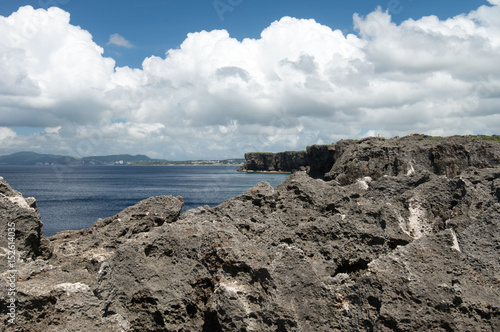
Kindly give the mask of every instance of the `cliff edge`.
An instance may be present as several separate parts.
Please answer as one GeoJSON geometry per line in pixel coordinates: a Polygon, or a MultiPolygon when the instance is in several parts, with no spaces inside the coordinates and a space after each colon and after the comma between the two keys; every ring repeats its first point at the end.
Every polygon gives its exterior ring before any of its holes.
{"type": "MultiPolygon", "coordinates": [[[[319,180],[302,171],[296,172],[275,188],[264,182],[214,208],[202,207],[181,213],[183,198],[169,196],[153,197],[123,211],[115,216],[98,221],[90,229],[63,232],[47,239],[41,233],[41,224],[33,199],[26,200],[0,180],[1,237],[8,238],[8,224],[16,223],[17,260],[16,264],[15,325],[8,324],[9,287],[7,263],[0,265],[1,319],[4,330],[23,331],[409,331],[500,331],[500,143],[484,140],[447,142],[426,137],[388,140],[374,139],[340,142],[326,149],[333,162],[331,166],[321,167],[319,160],[313,169],[325,169],[319,180]]],[[[7,262],[9,244],[2,240],[1,262],[7,262]]]]}
{"type": "Polygon", "coordinates": [[[261,172],[289,172],[304,170],[312,177],[338,181],[342,184],[348,184],[360,177],[367,176],[378,178],[384,175],[397,175],[401,173],[413,172],[416,168],[423,168],[439,175],[455,176],[468,167],[475,167],[480,168],[491,167],[499,163],[498,146],[500,136],[465,136],[437,137],[415,134],[410,136],[387,139],[378,137],[371,137],[360,140],[344,140],[328,145],[315,145],[307,147],[307,151],[272,153],[245,153],[246,164],[240,167],[239,171],[261,172]]]}
{"type": "Polygon", "coordinates": [[[285,172],[289,173],[300,170],[307,170],[308,174],[314,177],[321,177],[330,170],[333,165],[334,161],[332,152],[333,146],[325,145],[315,145],[307,147],[307,151],[290,151],[275,153],[270,153],[254,152],[245,154],[246,163],[237,170],[243,172],[285,172]]]}

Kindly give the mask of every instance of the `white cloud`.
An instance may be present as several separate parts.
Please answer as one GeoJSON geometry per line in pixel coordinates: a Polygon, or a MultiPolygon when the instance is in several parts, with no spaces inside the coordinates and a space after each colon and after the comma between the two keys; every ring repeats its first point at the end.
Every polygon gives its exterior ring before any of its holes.
{"type": "Polygon", "coordinates": [[[306,145],[331,142],[343,138],[352,138],[376,133],[386,136],[403,135],[413,132],[445,135],[476,133],[496,133],[500,125],[500,7],[492,0],[493,6],[483,6],[474,11],[444,21],[432,16],[395,24],[387,13],[377,10],[364,17],[353,15],[358,34],[347,35],[313,21],[285,17],[266,28],[259,39],[235,40],[225,30],[205,31],[189,34],[180,47],[168,51],[164,58],[153,56],[144,60],[142,69],[116,68],[113,59],[102,57],[103,49],[94,43],[89,32],[69,24],[69,14],[59,9],[40,10],[24,7],[7,18],[0,17],[0,34],[8,37],[0,46],[0,126],[38,126],[51,128],[44,133],[16,140],[52,152],[54,147],[74,154],[129,153],[147,153],[152,156],[174,159],[242,156],[246,151],[300,149],[306,145]],[[27,24],[33,27],[22,30],[27,24]]]}
{"type": "Polygon", "coordinates": [[[60,124],[90,122],[101,121],[106,102],[102,91],[107,89],[112,76],[115,63],[112,59],[102,57],[103,49],[94,43],[90,34],[86,31],[69,23],[69,14],[55,7],[47,10],[37,9],[28,6],[20,8],[17,12],[6,18],[0,16],[0,32],[3,37],[0,49],[1,62],[0,67],[2,74],[0,78],[0,124],[19,126],[56,126],[60,124]]]}
{"type": "Polygon", "coordinates": [[[12,129],[5,127],[0,127],[0,141],[1,143],[5,143],[9,140],[11,140],[17,137],[17,135],[12,129]]]}
{"type": "Polygon", "coordinates": [[[45,132],[48,134],[55,134],[55,135],[59,134],[62,128],[62,126],[59,126],[55,127],[49,127],[45,128],[45,132]]]}
{"type": "Polygon", "coordinates": [[[108,41],[107,45],[114,45],[127,48],[133,48],[134,46],[132,43],[119,34],[115,33],[115,34],[110,35],[109,41],[108,41]]]}

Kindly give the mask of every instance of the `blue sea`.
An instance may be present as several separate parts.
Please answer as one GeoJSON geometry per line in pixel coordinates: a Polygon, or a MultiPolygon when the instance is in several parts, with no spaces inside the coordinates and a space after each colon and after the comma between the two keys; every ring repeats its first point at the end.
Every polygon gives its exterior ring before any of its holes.
{"type": "Polygon", "coordinates": [[[37,166],[14,166],[0,165],[0,175],[16,190],[21,192],[24,197],[35,197],[44,224],[43,228],[45,236],[51,236],[62,230],[76,230],[90,227],[98,219],[112,216],[129,206],[149,197],[163,195],[183,196],[185,204],[184,210],[206,205],[213,207],[234,196],[241,194],[259,182],[266,181],[275,186],[284,181],[289,174],[238,173],[235,166],[37,166]]]}

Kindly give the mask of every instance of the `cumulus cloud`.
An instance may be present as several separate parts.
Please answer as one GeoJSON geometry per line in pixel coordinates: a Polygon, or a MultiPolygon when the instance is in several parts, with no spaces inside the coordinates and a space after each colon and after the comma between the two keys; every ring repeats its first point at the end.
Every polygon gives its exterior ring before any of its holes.
{"type": "Polygon", "coordinates": [[[0,53],[2,58],[0,84],[0,124],[12,126],[56,126],[60,124],[90,122],[100,121],[106,108],[106,103],[102,91],[107,89],[112,76],[115,63],[112,59],[102,57],[103,49],[92,41],[92,36],[86,31],[69,23],[70,18],[69,14],[57,8],[34,10],[31,6],[23,7],[8,17],[0,17],[0,32],[3,37],[0,46],[0,53]]]}
{"type": "Polygon", "coordinates": [[[5,127],[0,127],[0,142],[4,143],[5,141],[13,139],[17,137],[17,135],[12,129],[5,127]]]}
{"type": "Polygon", "coordinates": [[[107,45],[114,45],[127,48],[132,48],[134,47],[132,43],[119,34],[115,33],[115,34],[110,35],[109,41],[108,41],[107,45]]]}
{"type": "MultiPolygon", "coordinates": [[[[145,59],[141,68],[116,67],[113,59],[102,57],[103,49],[94,43],[88,32],[70,24],[69,14],[59,9],[39,10],[24,6],[9,17],[0,17],[0,34],[10,37],[0,44],[0,72],[0,126],[37,126],[50,128],[44,133],[25,138],[26,142],[47,142],[47,148],[85,152],[92,149],[92,154],[116,152],[148,153],[152,156],[175,159],[236,157],[250,150],[270,150],[301,149],[307,145],[377,134],[392,136],[418,132],[441,135],[477,133],[495,133],[500,124],[500,11],[497,0],[490,0],[491,5],[445,20],[432,16],[408,20],[396,25],[388,13],[378,9],[364,17],[355,14],[353,18],[356,34],[345,34],[315,21],[285,17],[267,27],[258,39],[235,40],[226,30],[203,31],[189,34],[179,48],[168,50],[163,58],[153,56],[145,59]]],[[[115,44],[127,45],[117,35],[115,44]]]]}

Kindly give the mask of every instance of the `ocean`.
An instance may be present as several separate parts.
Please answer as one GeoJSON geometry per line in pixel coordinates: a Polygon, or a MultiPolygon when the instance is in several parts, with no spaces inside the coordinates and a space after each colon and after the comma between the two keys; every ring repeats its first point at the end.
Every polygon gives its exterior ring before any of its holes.
{"type": "Polygon", "coordinates": [[[90,227],[98,219],[112,216],[129,206],[149,197],[164,195],[183,196],[185,204],[184,210],[206,205],[213,207],[232,197],[241,194],[259,182],[266,181],[275,186],[284,181],[289,174],[238,173],[235,166],[37,166],[14,166],[0,165],[0,175],[16,190],[22,193],[24,197],[35,197],[43,223],[44,236],[51,236],[63,230],[76,230],[90,227]]]}

